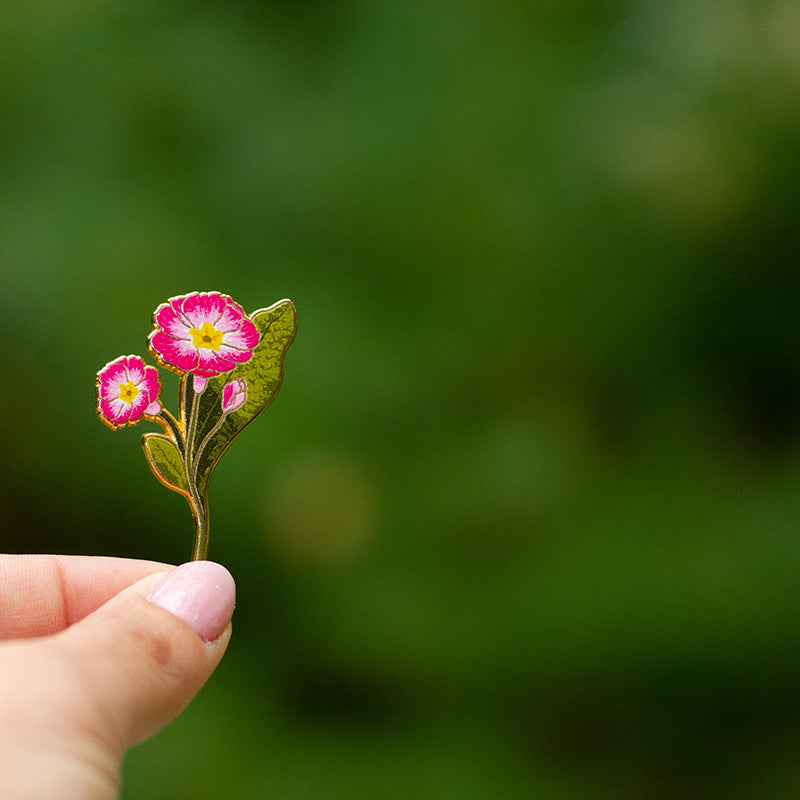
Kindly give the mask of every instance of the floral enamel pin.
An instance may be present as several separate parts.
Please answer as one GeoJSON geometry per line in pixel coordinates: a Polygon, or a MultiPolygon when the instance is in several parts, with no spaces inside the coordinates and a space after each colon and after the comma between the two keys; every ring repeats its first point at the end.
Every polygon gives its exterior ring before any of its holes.
{"type": "Polygon", "coordinates": [[[144,433],[142,441],[145,457],[156,478],[167,487],[183,495],[190,505],[195,527],[194,560],[206,559],[209,533],[208,484],[212,470],[235,437],[269,406],[282,382],[284,356],[295,335],[297,320],[294,304],[288,299],[247,315],[239,304],[220,292],[195,292],[171,298],[156,309],[147,346],[160,366],[180,374],[179,415],[175,417],[160,402],[161,385],[158,370],[136,355],[122,356],[108,363],[96,376],[96,410],[101,420],[113,430],[136,424],[143,419],[159,423],[164,433],[144,433]]]}

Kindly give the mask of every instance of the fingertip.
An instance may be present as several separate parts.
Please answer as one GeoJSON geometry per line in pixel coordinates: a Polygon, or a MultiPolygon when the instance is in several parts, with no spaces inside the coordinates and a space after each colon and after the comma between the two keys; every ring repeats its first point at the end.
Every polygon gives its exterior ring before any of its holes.
{"type": "Polygon", "coordinates": [[[231,573],[223,566],[213,561],[192,561],[179,566],[164,575],[147,595],[147,599],[155,605],[169,612],[183,621],[206,643],[216,639],[228,628],[235,606],[235,583],[231,573]]]}

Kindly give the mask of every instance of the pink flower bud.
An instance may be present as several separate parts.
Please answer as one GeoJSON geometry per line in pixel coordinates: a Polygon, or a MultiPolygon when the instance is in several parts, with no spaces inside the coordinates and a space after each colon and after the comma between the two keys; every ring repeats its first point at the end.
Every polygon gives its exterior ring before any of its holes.
{"type": "Polygon", "coordinates": [[[229,382],[224,386],[222,394],[222,410],[225,415],[239,408],[245,402],[247,393],[246,382],[242,377],[229,382]]]}

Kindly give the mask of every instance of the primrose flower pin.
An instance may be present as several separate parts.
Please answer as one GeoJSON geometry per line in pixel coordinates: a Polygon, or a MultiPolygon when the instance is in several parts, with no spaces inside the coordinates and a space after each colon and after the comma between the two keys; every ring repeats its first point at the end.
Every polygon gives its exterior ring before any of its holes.
{"type": "Polygon", "coordinates": [[[142,444],[147,461],[158,481],[187,498],[195,525],[194,560],[207,557],[209,532],[208,484],[212,470],[235,437],[269,406],[281,385],[285,352],[295,336],[297,320],[294,304],[288,299],[247,315],[229,296],[216,292],[195,292],[172,298],[158,306],[153,316],[153,329],[148,338],[148,346],[159,365],[181,375],[177,418],[164,408],[160,400],[161,386],[157,369],[136,355],[122,356],[110,362],[96,374],[96,409],[101,421],[114,430],[146,420],[160,424],[164,433],[144,433],[142,444]]]}

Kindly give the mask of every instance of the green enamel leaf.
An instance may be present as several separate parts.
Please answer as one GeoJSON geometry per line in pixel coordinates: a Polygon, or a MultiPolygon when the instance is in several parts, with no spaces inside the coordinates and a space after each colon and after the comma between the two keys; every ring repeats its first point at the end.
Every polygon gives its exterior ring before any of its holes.
{"type": "MultiPolygon", "coordinates": [[[[209,478],[214,467],[234,438],[269,406],[277,393],[282,381],[285,354],[295,335],[297,320],[294,304],[289,300],[283,300],[270,307],[255,312],[249,316],[262,336],[250,360],[228,373],[209,379],[205,391],[200,395],[197,430],[194,440],[194,451],[203,448],[198,462],[196,484],[201,496],[206,496],[209,478]],[[221,415],[222,392],[227,382],[242,378],[247,383],[247,398],[243,405],[226,416],[218,430],[212,432],[221,415]]],[[[190,404],[192,392],[185,386],[185,402],[190,404]]]]}
{"type": "Polygon", "coordinates": [[[184,470],[183,462],[178,448],[172,440],[165,435],[154,433],[148,433],[143,436],[142,445],[147,461],[156,478],[167,487],[182,494],[188,498],[190,494],[184,470]]]}

